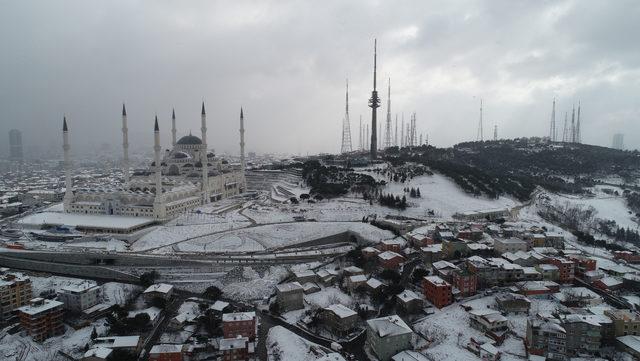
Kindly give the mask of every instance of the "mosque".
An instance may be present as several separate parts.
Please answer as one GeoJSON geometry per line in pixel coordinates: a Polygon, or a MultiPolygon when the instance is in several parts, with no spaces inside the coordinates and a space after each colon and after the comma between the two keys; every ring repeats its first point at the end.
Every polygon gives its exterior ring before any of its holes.
{"type": "Polygon", "coordinates": [[[201,115],[201,138],[190,134],[176,140],[176,125],[175,112],[172,113],[172,149],[161,151],[158,121],[156,115],[154,129],[154,160],[148,169],[131,173],[129,165],[127,115],[124,103],[122,110],[123,165],[124,183],[118,187],[107,185],[99,188],[85,189],[74,189],[72,184],[69,133],[66,116],[63,120],[63,141],[66,191],[63,200],[64,212],[78,214],[111,215],[152,218],[156,220],[164,220],[172,218],[192,208],[245,192],[246,191],[244,145],[244,116],[241,108],[240,115],[240,144],[241,158],[240,165],[233,165],[208,150],[205,106],[203,101],[201,115]]]}

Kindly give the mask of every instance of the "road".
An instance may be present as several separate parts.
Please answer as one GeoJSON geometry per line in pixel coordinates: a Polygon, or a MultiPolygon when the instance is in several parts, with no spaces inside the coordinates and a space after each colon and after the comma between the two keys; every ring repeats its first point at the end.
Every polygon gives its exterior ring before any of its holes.
{"type": "Polygon", "coordinates": [[[150,350],[154,345],[158,343],[160,336],[164,331],[170,320],[177,315],[177,311],[186,298],[180,295],[180,293],[175,293],[173,298],[171,300],[165,307],[161,314],[161,318],[146,338],[143,344],[142,351],[140,354],[139,360],[144,361],[148,360],[150,350]]]}

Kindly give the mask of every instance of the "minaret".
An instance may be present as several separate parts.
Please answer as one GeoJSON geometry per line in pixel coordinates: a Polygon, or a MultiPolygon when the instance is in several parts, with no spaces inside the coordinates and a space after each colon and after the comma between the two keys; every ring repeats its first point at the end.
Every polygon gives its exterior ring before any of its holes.
{"type": "Polygon", "coordinates": [[[400,147],[402,148],[406,146],[404,130],[405,130],[404,121],[404,113],[402,113],[401,130],[401,134],[400,143],[401,141],[400,147]]]}
{"type": "Polygon", "coordinates": [[[373,82],[373,89],[371,97],[369,100],[369,105],[372,109],[371,132],[370,154],[370,158],[374,161],[377,157],[377,146],[378,142],[377,137],[377,108],[379,107],[380,101],[376,88],[377,49],[377,39],[374,39],[374,59],[373,82]]]}
{"type": "Polygon", "coordinates": [[[563,131],[562,142],[565,143],[568,141],[568,115],[566,111],[565,113],[564,124],[563,131]]]}
{"type": "Polygon", "coordinates": [[[240,131],[239,129],[240,135],[240,160],[241,164],[242,176],[244,178],[246,166],[245,155],[245,146],[244,135],[245,131],[244,126],[244,121],[243,110],[241,106],[240,117],[240,131]]]}
{"type": "Polygon", "coordinates": [[[176,143],[177,132],[176,128],[176,124],[175,109],[172,109],[172,147],[175,147],[176,143]]]}
{"type": "Polygon", "coordinates": [[[554,143],[557,139],[556,138],[556,132],[555,107],[556,103],[554,97],[553,101],[551,118],[550,129],[550,141],[554,143]]]}
{"type": "Polygon", "coordinates": [[[162,219],[166,217],[166,210],[165,205],[163,199],[163,195],[161,173],[161,158],[160,153],[161,149],[160,142],[160,136],[157,115],[155,116],[154,133],[154,153],[155,175],[155,196],[153,204],[154,212],[154,217],[158,219],[162,219]]]}
{"type": "Polygon", "coordinates": [[[125,105],[123,102],[122,111],[122,120],[123,152],[123,165],[124,185],[126,189],[129,185],[130,180],[129,167],[129,151],[128,134],[127,119],[127,115],[125,105]]]}
{"type": "Polygon", "coordinates": [[[359,127],[359,145],[358,150],[362,150],[363,146],[362,147],[363,142],[362,127],[362,117],[360,114],[359,127]]]}
{"type": "Polygon", "coordinates": [[[64,155],[65,177],[65,194],[63,200],[63,207],[65,212],[70,212],[70,207],[73,197],[71,171],[70,148],[68,130],[66,115],[63,118],[63,147],[64,155]]]}
{"type": "Polygon", "coordinates": [[[201,156],[202,168],[202,183],[203,201],[203,205],[210,202],[209,194],[208,171],[208,162],[207,139],[206,115],[204,101],[202,102],[201,117],[202,148],[201,156]]]}

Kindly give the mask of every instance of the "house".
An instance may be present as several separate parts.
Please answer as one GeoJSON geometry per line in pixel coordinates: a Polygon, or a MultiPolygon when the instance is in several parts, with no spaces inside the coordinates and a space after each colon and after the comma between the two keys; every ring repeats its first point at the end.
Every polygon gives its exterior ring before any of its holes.
{"type": "Polygon", "coordinates": [[[613,322],[614,329],[614,333],[615,337],[625,336],[630,335],[636,336],[640,336],[640,316],[637,312],[629,310],[613,309],[611,310],[605,310],[604,315],[610,318],[613,322]]]}
{"type": "Polygon", "coordinates": [[[507,318],[502,315],[498,310],[488,309],[475,309],[468,312],[469,314],[470,326],[482,332],[499,332],[507,330],[507,318]]]}
{"type": "Polygon", "coordinates": [[[430,245],[434,243],[434,239],[433,238],[424,227],[421,227],[405,234],[406,239],[408,240],[413,247],[422,247],[430,245]]]}
{"type": "Polygon", "coordinates": [[[378,292],[382,290],[385,286],[385,284],[373,277],[371,277],[366,281],[365,286],[369,292],[378,292]]]}
{"type": "Polygon", "coordinates": [[[502,312],[507,313],[523,313],[528,314],[531,306],[531,301],[525,296],[520,294],[514,293],[501,293],[495,296],[495,300],[498,307],[502,312]]]}
{"type": "Polygon", "coordinates": [[[317,284],[312,282],[307,282],[309,283],[302,284],[304,294],[309,294],[317,292],[319,292],[321,289],[317,284]]]}
{"type": "Polygon", "coordinates": [[[628,263],[640,263],[640,254],[628,251],[614,251],[613,253],[614,259],[624,260],[628,263]]]}
{"type": "Polygon", "coordinates": [[[452,300],[452,285],[441,278],[437,276],[425,276],[422,283],[423,291],[426,299],[432,303],[435,307],[440,308],[451,304],[452,300]]]}
{"type": "Polygon", "coordinates": [[[151,302],[155,298],[159,298],[163,299],[167,301],[170,300],[173,295],[174,289],[173,285],[162,283],[154,284],[150,286],[143,292],[143,296],[146,302],[151,302]]]}
{"type": "Polygon", "coordinates": [[[534,316],[527,319],[527,328],[525,340],[525,346],[528,353],[532,355],[544,356],[551,360],[564,360],[566,349],[566,331],[557,319],[534,316]]]}
{"type": "Polygon", "coordinates": [[[545,232],[544,235],[544,245],[545,247],[549,247],[557,249],[564,249],[564,237],[561,233],[553,232],[545,232]]]}
{"type": "MultiPolygon", "coordinates": [[[[588,271],[584,273],[582,277],[583,281],[587,282],[587,283],[591,284],[597,280],[602,279],[605,275],[604,273],[599,270],[594,270],[592,271],[588,271]]],[[[623,281],[623,286],[624,284],[624,279],[623,281]]]]}
{"type": "Polygon", "coordinates": [[[560,302],[562,304],[569,307],[575,307],[596,306],[602,304],[603,300],[598,294],[585,287],[568,287],[561,290],[561,291],[553,295],[553,298],[560,302]]]}
{"type": "Polygon", "coordinates": [[[312,270],[306,269],[308,270],[305,270],[293,271],[293,276],[294,274],[295,279],[298,283],[303,284],[309,282],[316,282],[317,278],[317,274],[312,270]]]}
{"type": "Polygon", "coordinates": [[[566,354],[570,356],[575,356],[581,354],[588,354],[592,355],[599,351],[601,347],[601,343],[602,327],[599,321],[602,318],[594,315],[586,315],[570,314],[565,316],[561,321],[562,326],[566,331],[566,354]]]}
{"type": "Polygon", "coordinates": [[[64,308],[71,311],[80,312],[94,306],[100,302],[101,288],[93,281],[86,280],[79,284],[66,286],[58,292],[58,300],[64,303],[64,308]]]}
{"type": "Polygon", "coordinates": [[[389,240],[383,240],[377,245],[378,249],[384,252],[386,251],[399,252],[404,248],[406,247],[406,241],[401,237],[397,237],[389,240]]]}
{"type": "Polygon", "coordinates": [[[389,361],[395,355],[400,352],[411,348],[411,342],[413,331],[401,318],[396,315],[392,315],[375,319],[371,319],[366,322],[367,326],[367,343],[373,352],[380,361],[389,361]]]}
{"type": "Polygon", "coordinates": [[[31,281],[29,277],[21,273],[7,273],[8,269],[4,269],[0,271],[0,323],[6,323],[11,322],[14,317],[14,312],[16,309],[29,303],[32,298],[32,292],[31,281]]]}
{"type": "Polygon", "coordinates": [[[419,295],[414,292],[410,290],[405,290],[400,293],[396,295],[397,303],[398,306],[403,312],[408,314],[417,313],[421,311],[423,307],[423,299],[419,295]]]}
{"type": "Polygon", "coordinates": [[[539,264],[535,266],[535,268],[542,276],[542,280],[554,281],[554,282],[559,280],[560,274],[559,268],[555,265],[551,264],[539,264]]]}
{"type": "Polygon", "coordinates": [[[480,356],[481,360],[486,361],[495,361],[499,360],[501,356],[501,352],[493,345],[489,342],[482,344],[480,347],[480,356]]]}
{"type": "Polygon", "coordinates": [[[282,313],[293,310],[300,309],[304,308],[304,290],[302,286],[297,282],[289,282],[291,283],[278,284],[276,287],[276,302],[279,308],[279,311],[282,313]]]}
{"type": "Polygon", "coordinates": [[[435,244],[420,248],[420,252],[423,262],[428,263],[426,264],[431,264],[441,259],[442,259],[442,244],[435,244]]]}
{"type": "Polygon", "coordinates": [[[616,349],[620,351],[629,353],[635,360],[640,359],[640,336],[628,335],[626,336],[617,337],[616,342],[616,349]]]}
{"type": "Polygon", "coordinates": [[[459,258],[465,256],[467,256],[470,252],[467,241],[450,237],[452,238],[442,239],[442,252],[443,258],[451,259],[454,258],[459,258]]]}
{"type": "Polygon", "coordinates": [[[250,348],[251,348],[248,337],[237,337],[235,338],[227,338],[220,340],[219,344],[219,348],[223,355],[222,360],[225,361],[244,361],[249,360],[250,348]]]}
{"type": "Polygon", "coordinates": [[[358,287],[363,286],[365,285],[367,281],[367,277],[362,274],[358,274],[360,275],[355,275],[345,278],[345,284],[346,288],[350,290],[351,292],[355,291],[358,287]]]}
{"type": "Polygon", "coordinates": [[[364,274],[364,270],[361,268],[354,266],[350,266],[345,268],[344,269],[344,273],[346,277],[351,276],[358,275],[362,275],[364,274]]]}
{"type": "Polygon", "coordinates": [[[623,288],[630,290],[640,290],[640,275],[630,273],[623,275],[623,288]]]}
{"type": "Polygon", "coordinates": [[[121,336],[99,337],[93,340],[94,346],[98,347],[102,347],[109,348],[115,350],[123,350],[131,352],[137,354],[139,353],[142,345],[142,341],[141,337],[136,335],[137,336],[121,336]]]}
{"type": "Polygon", "coordinates": [[[446,280],[450,281],[452,278],[452,272],[460,270],[457,266],[450,262],[443,260],[432,263],[432,267],[435,275],[437,275],[446,280]]]}
{"type": "Polygon", "coordinates": [[[528,249],[528,245],[526,241],[514,238],[510,238],[506,239],[494,239],[494,247],[495,251],[501,254],[507,252],[514,253],[519,251],[526,252],[528,249]]]}
{"type": "Polygon", "coordinates": [[[96,347],[90,349],[86,351],[81,361],[107,361],[111,355],[113,351],[112,349],[104,347],[96,347]]]}
{"type": "Polygon", "coordinates": [[[623,280],[617,277],[613,277],[609,276],[611,277],[604,277],[593,282],[593,286],[594,286],[603,290],[608,291],[615,291],[623,288],[623,280]]]}
{"type": "Polygon", "coordinates": [[[333,284],[338,275],[338,272],[332,269],[323,269],[316,272],[317,275],[319,280],[322,284],[327,285],[333,284]]]}
{"type": "Polygon", "coordinates": [[[255,341],[257,330],[256,312],[238,312],[236,313],[227,313],[223,314],[222,321],[223,334],[225,338],[247,337],[251,341],[255,341]]]}
{"type": "Polygon", "coordinates": [[[536,297],[547,296],[559,292],[560,286],[556,283],[552,281],[526,281],[522,282],[516,283],[514,287],[517,292],[525,296],[530,297],[536,297]]]}
{"type": "Polygon", "coordinates": [[[50,337],[57,336],[63,334],[65,329],[62,322],[63,308],[63,303],[58,301],[39,298],[33,298],[28,304],[17,309],[21,327],[37,342],[41,342],[50,337]]]}
{"type": "Polygon", "coordinates": [[[461,296],[466,297],[470,296],[475,294],[477,290],[477,275],[466,270],[459,269],[452,272],[452,285],[459,290],[461,296]]]}
{"type": "Polygon", "coordinates": [[[568,255],[567,258],[574,263],[575,267],[574,273],[576,277],[583,278],[586,272],[595,271],[596,269],[596,260],[585,256],[579,255],[568,255]]]}
{"type": "Polygon", "coordinates": [[[362,254],[364,259],[368,260],[372,259],[380,253],[382,252],[380,250],[369,246],[362,249],[362,254]]]}
{"type": "Polygon", "coordinates": [[[379,264],[382,268],[387,269],[398,270],[401,264],[405,261],[404,257],[397,253],[392,251],[386,251],[377,255],[379,264]]]}
{"type": "Polygon", "coordinates": [[[334,304],[324,308],[321,312],[320,317],[324,322],[329,331],[337,335],[345,335],[352,331],[356,326],[359,320],[358,314],[354,311],[343,305],[339,304],[334,304]]]}
{"type": "Polygon", "coordinates": [[[149,352],[149,361],[183,361],[183,346],[185,345],[179,344],[180,345],[172,344],[158,344],[153,346],[149,352]]]}

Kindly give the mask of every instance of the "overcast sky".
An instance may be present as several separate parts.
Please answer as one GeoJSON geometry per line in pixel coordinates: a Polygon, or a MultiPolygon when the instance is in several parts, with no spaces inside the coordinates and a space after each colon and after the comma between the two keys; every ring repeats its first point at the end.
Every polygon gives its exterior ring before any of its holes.
{"type": "Polygon", "coordinates": [[[26,145],[59,146],[62,115],[67,113],[74,149],[88,149],[104,142],[119,146],[121,102],[128,106],[131,146],[151,146],[154,114],[158,113],[164,143],[170,143],[170,110],[175,106],[179,135],[199,134],[200,101],[205,100],[208,114],[209,144],[219,152],[238,153],[238,117],[240,105],[245,108],[248,151],[298,153],[336,152],[340,150],[345,78],[350,80],[352,142],[357,146],[359,116],[370,122],[371,113],[366,103],[372,89],[373,38],[378,37],[378,83],[383,105],[378,112],[378,119],[385,119],[387,77],[391,77],[392,114],[417,112],[418,133],[428,133],[431,144],[446,146],[476,138],[480,97],[484,100],[485,138],[491,137],[496,123],[500,137],[548,136],[552,98],[557,97],[558,128],[561,133],[564,113],[580,100],[582,104],[582,136],[585,143],[610,146],[613,133],[624,132],[626,148],[640,148],[640,47],[640,2],[636,1],[315,1],[60,1],[0,0],[0,130],[4,139],[9,128],[23,129],[26,145]]]}

